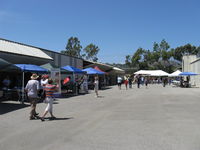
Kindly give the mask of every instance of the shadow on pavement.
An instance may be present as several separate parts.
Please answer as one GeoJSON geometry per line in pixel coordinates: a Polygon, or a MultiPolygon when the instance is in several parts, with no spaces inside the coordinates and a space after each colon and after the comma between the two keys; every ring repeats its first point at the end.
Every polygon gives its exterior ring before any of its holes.
{"type": "Polygon", "coordinates": [[[20,104],[15,103],[11,103],[3,102],[4,103],[0,103],[0,115],[13,111],[27,107],[28,107],[31,105],[23,104],[18,103],[20,104]]]}
{"type": "Polygon", "coordinates": [[[99,96],[96,98],[104,98],[104,96],[99,96]]]}
{"type": "Polygon", "coordinates": [[[60,99],[64,98],[62,99],[73,97],[85,95],[90,93],[80,93],[76,95],[76,94],[62,93],[62,96],[58,98],[60,99]]]}
{"type": "Polygon", "coordinates": [[[75,119],[72,117],[65,117],[67,118],[63,117],[65,118],[61,117],[59,117],[61,118],[57,117],[53,119],[51,117],[47,117],[46,119],[45,117],[45,121],[47,119],[50,121],[65,120],[75,119]]]}
{"type": "Polygon", "coordinates": [[[105,90],[112,89],[114,87],[107,86],[105,87],[100,88],[100,90],[105,90]]]}

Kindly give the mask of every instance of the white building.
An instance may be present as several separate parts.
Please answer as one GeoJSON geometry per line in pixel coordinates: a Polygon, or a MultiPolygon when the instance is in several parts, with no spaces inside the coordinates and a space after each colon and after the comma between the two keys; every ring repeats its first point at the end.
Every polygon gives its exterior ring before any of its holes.
{"type": "MultiPolygon", "coordinates": [[[[195,55],[184,55],[182,59],[182,72],[193,72],[199,74],[200,74],[200,57],[198,57],[195,55]]],[[[192,76],[190,77],[191,85],[195,86],[200,87],[200,75],[195,75],[197,76],[192,76]]]]}

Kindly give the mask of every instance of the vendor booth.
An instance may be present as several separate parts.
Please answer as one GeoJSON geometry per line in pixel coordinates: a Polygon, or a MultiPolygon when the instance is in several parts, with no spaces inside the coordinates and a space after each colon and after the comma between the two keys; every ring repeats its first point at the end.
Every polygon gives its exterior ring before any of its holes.
{"type": "Polygon", "coordinates": [[[86,73],[80,69],[76,68],[72,66],[67,65],[67,66],[62,67],[60,68],[68,71],[72,73],[72,75],[69,75],[63,80],[67,81],[67,80],[69,81],[65,83],[64,81],[63,84],[62,89],[63,93],[72,93],[77,95],[79,92],[80,85],[81,83],[80,78],[82,78],[82,76],[86,73]]]}
{"type": "Polygon", "coordinates": [[[0,101],[12,99],[15,99],[16,92],[15,88],[17,85],[17,78],[19,74],[20,70],[21,69],[17,67],[11,63],[1,58],[0,59],[0,82],[1,80],[0,85],[0,101]]]}
{"type": "Polygon", "coordinates": [[[22,80],[22,87],[17,89],[19,90],[19,100],[21,103],[25,103],[23,102],[27,99],[26,98],[24,91],[24,88],[26,84],[30,78],[31,73],[35,73],[44,74],[49,72],[48,70],[39,66],[30,64],[14,64],[21,69],[22,75],[21,82],[22,80]],[[27,73],[29,74],[26,74],[27,73]]]}
{"type": "Polygon", "coordinates": [[[88,85],[89,89],[93,89],[94,87],[93,88],[94,84],[93,86],[94,80],[94,76],[97,75],[99,76],[99,88],[101,89],[103,86],[104,80],[104,76],[102,76],[106,73],[103,72],[90,67],[90,68],[83,69],[83,71],[85,71],[87,73],[88,77],[88,85]]]}
{"type": "Polygon", "coordinates": [[[196,76],[199,74],[192,72],[182,72],[178,75],[182,76],[181,79],[180,83],[181,87],[187,87],[187,88],[192,86],[190,80],[190,76],[196,76]],[[185,81],[183,77],[187,78],[186,79],[185,81]]]}

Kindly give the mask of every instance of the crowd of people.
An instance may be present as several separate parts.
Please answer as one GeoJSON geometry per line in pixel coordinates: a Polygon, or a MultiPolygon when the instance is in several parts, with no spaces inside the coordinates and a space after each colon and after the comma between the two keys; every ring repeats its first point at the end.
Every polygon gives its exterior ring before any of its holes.
{"type": "Polygon", "coordinates": [[[123,83],[124,84],[127,91],[128,87],[129,88],[131,89],[133,85],[133,84],[137,84],[137,88],[139,88],[142,86],[140,85],[145,85],[146,88],[148,88],[148,85],[151,84],[162,84],[164,88],[167,84],[171,84],[171,79],[167,77],[154,77],[146,76],[138,75],[132,76],[128,75],[130,76],[123,76],[125,77],[119,76],[117,77],[117,81],[118,87],[121,91],[121,87],[123,83]]]}
{"type": "MultiPolygon", "coordinates": [[[[31,107],[29,119],[32,120],[36,119],[40,119],[41,121],[45,121],[45,116],[49,113],[51,117],[50,118],[50,119],[54,119],[56,118],[53,113],[53,103],[55,99],[54,96],[54,92],[58,91],[59,87],[60,86],[64,87],[67,91],[71,90],[75,87],[77,91],[79,91],[81,87],[87,94],[88,90],[88,86],[89,80],[87,75],[84,75],[79,78],[77,77],[72,79],[71,76],[68,76],[62,80],[59,86],[58,81],[56,81],[50,78],[49,75],[45,75],[39,76],[37,74],[33,73],[30,77],[30,79],[27,83],[25,87],[25,91],[29,102],[30,102],[30,107],[31,107]],[[44,100],[42,101],[47,104],[47,106],[41,116],[40,114],[36,112],[36,108],[37,104],[40,100],[44,100]]],[[[126,90],[133,88],[133,84],[136,84],[138,89],[139,87],[140,89],[141,85],[145,85],[147,89],[149,84],[160,84],[162,83],[164,88],[169,82],[170,85],[171,81],[166,77],[154,77],[138,75],[132,76],[128,75],[130,76],[118,76],[117,79],[118,88],[121,90],[122,88],[122,84],[124,84],[126,90]]],[[[99,89],[101,82],[98,75],[94,75],[92,83],[95,94],[95,97],[99,98],[99,89]]],[[[4,80],[2,82],[5,88],[9,88],[10,85],[12,81],[10,80],[8,76],[6,76],[4,80]]]]}

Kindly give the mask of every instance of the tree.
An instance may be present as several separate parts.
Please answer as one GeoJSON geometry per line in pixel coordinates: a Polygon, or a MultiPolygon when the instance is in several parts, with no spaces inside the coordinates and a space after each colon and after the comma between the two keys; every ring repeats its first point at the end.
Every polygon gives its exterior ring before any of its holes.
{"type": "MultiPolygon", "coordinates": [[[[173,61],[169,59],[171,59],[173,52],[174,51],[169,50],[170,46],[164,39],[159,43],[154,42],[153,46],[153,50],[146,50],[142,48],[138,48],[136,52],[131,57],[130,55],[126,56],[126,58],[125,63],[130,66],[136,67],[138,69],[160,69],[171,72],[172,68],[173,61]]],[[[200,51],[200,48],[199,49],[200,51]]]]}
{"type": "Polygon", "coordinates": [[[168,43],[163,39],[160,44],[160,48],[159,46],[161,54],[161,56],[162,60],[165,61],[169,61],[169,60],[171,56],[169,51],[168,53],[168,50],[170,47],[168,43]]]}
{"type": "Polygon", "coordinates": [[[68,42],[66,46],[66,50],[61,51],[61,53],[71,56],[77,57],[81,58],[82,57],[81,54],[82,45],[81,47],[80,42],[78,38],[76,37],[72,37],[68,39],[68,42]]]}
{"type": "Polygon", "coordinates": [[[152,58],[154,62],[158,62],[161,54],[160,55],[161,52],[160,51],[159,44],[155,42],[154,41],[153,47],[152,58]]]}
{"type": "Polygon", "coordinates": [[[130,68],[131,64],[131,56],[129,55],[126,56],[125,64],[129,66],[130,68]]]}
{"type": "Polygon", "coordinates": [[[135,67],[140,68],[140,65],[139,65],[142,60],[143,56],[144,49],[140,48],[138,48],[136,52],[134,54],[131,60],[132,65],[135,67]]]}
{"type": "Polygon", "coordinates": [[[193,46],[190,44],[186,44],[186,45],[178,47],[172,50],[173,55],[174,59],[179,60],[177,61],[182,61],[182,59],[183,55],[190,54],[188,55],[194,54],[195,55],[199,54],[200,50],[200,47],[193,46]]]}
{"type": "Polygon", "coordinates": [[[98,58],[97,59],[97,55],[100,49],[99,50],[98,46],[95,45],[91,43],[90,45],[89,43],[89,45],[85,47],[83,51],[85,52],[82,56],[89,60],[91,60],[95,62],[97,62],[98,58]]]}

